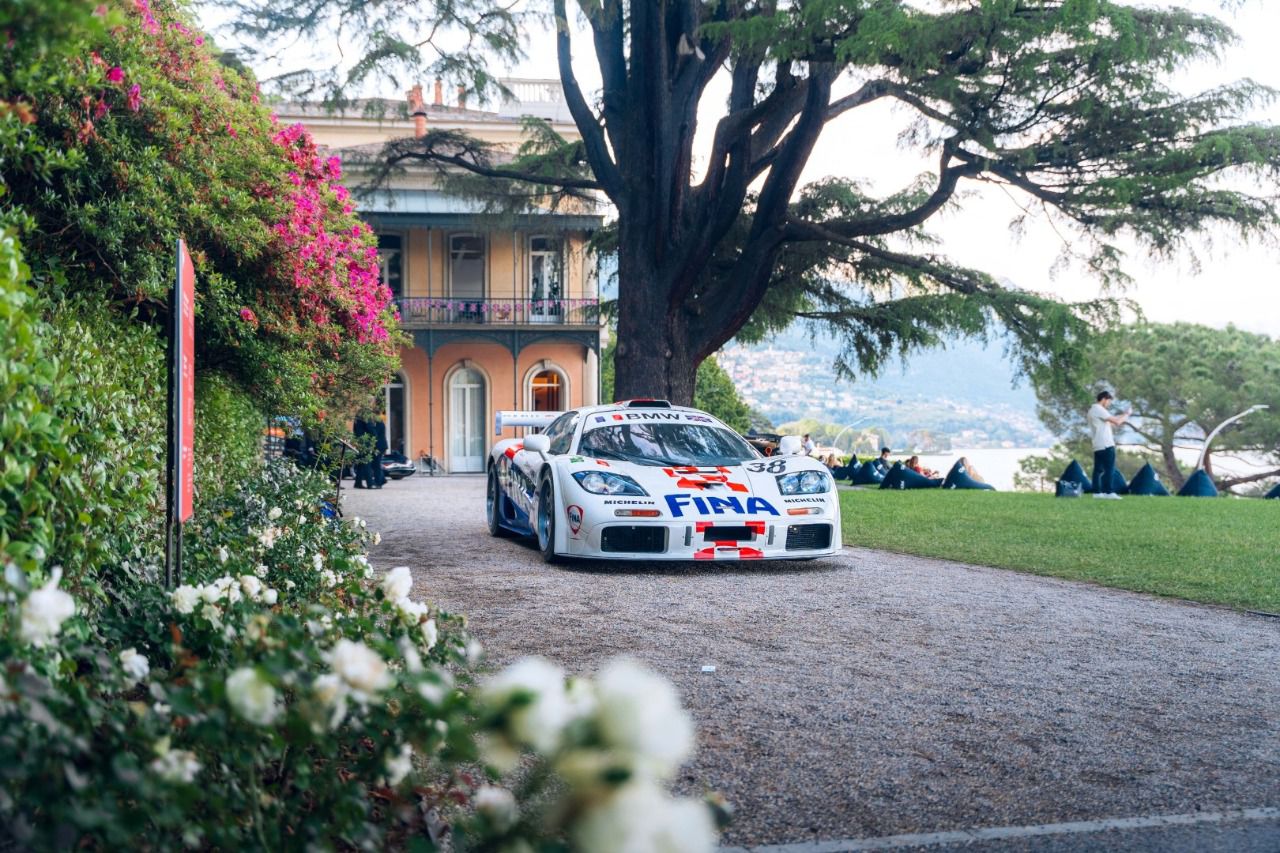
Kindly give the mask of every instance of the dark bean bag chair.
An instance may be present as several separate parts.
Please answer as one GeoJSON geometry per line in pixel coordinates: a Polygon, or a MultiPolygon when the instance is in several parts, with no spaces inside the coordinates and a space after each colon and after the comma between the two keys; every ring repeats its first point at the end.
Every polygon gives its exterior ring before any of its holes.
{"type": "Polygon", "coordinates": [[[911,489],[938,488],[942,482],[941,478],[928,478],[911,469],[906,467],[900,462],[895,462],[888,473],[880,484],[880,489],[895,489],[902,490],[911,489]]]}
{"type": "Polygon", "coordinates": [[[885,474],[881,470],[874,460],[860,465],[851,477],[851,482],[855,485],[873,485],[878,486],[884,478],[885,474]]]}
{"type": "Polygon", "coordinates": [[[952,467],[944,479],[941,487],[945,489],[995,490],[994,486],[977,480],[970,476],[967,466],[967,460],[962,457],[952,467]]]}
{"type": "Polygon", "coordinates": [[[1178,496],[1201,497],[1217,497],[1219,493],[1212,480],[1202,468],[1197,470],[1190,476],[1178,492],[1178,496]]]}
{"type": "Polygon", "coordinates": [[[1080,497],[1085,493],[1083,484],[1074,480],[1061,480],[1056,481],[1055,492],[1055,497],[1080,497]]]}
{"type": "Polygon", "coordinates": [[[846,480],[851,480],[853,475],[859,467],[855,458],[847,465],[843,465],[837,466],[832,469],[832,476],[838,482],[846,480]]]}
{"type": "Polygon", "coordinates": [[[1079,462],[1073,459],[1058,480],[1068,482],[1075,482],[1080,484],[1084,493],[1092,493],[1092,481],[1086,474],[1079,462]]]}
{"type": "Polygon", "coordinates": [[[1128,486],[1128,494],[1140,496],[1169,496],[1168,491],[1158,479],[1158,473],[1148,462],[1136,474],[1128,486]]]}
{"type": "Polygon", "coordinates": [[[1112,479],[1110,491],[1115,494],[1120,495],[1127,494],[1129,490],[1129,486],[1126,482],[1123,476],[1118,470],[1113,468],[1112,471],[1112,479]]]}
{"type": "Polygon", "coordinates": [[[1280,483],[1279,483],[1269,491],[1265,496],[1266,499],[1280,499],[1280,483]]]}

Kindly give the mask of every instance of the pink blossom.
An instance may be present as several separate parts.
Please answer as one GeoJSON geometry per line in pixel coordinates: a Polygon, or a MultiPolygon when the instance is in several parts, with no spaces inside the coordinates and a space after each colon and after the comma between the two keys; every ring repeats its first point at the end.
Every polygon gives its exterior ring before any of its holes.
{"type": "Polygon", "coordinates": [[[238,138],[238,134],[229,121],[226,126],[226,129],[230,136],[234,138],[238,138]]]}
{"type": "Polygon", "coordinates": [[[256,325],[257,323],[257,318],[253,311],[249,307],[245,307],[240,310],[239,315],[242,321],[256,325]]]}
{"type": "Polygon", "coordinates": [[[124,79],[124,70],[119,66],[114,66],[106,72],[106,81],[113,83],[121,83],[124,79]]]}
{"type": "Polygon", "coordinates": [[[136,112],[140,109],[141,104],[140,87],[136,82],[128,89],[126,104],[131,111],[136,112]]]}
{"type": "Polygon", "coordinates": [[[107,114],[110,108],[109,104],[104,99],[99,99],[96,104],[93,115],[94,120],[99,120],[107,114]]]}

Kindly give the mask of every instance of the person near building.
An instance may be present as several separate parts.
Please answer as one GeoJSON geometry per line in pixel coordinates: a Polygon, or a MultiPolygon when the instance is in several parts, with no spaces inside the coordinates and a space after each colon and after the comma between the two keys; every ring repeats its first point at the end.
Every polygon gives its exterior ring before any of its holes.
{"type": "Polygon", "coordinates": [[[1095,403],[1089,410],[1087,416],[1094,454],[1093,480],[1092,484],[1094,497],[1108,499],[1121,499],[1112,490],[1116,457],[1116,445],[1113,428],[1124,424],[1131,415],[1131,411],[1121,415],[1113,415],[1109,408],[1113,400],[1112,394],[1106,390],[1097,394],[1095,403]]]}
{"type": "MultiPolygon", "coordinates": [[[[366,459],[355,464],[354,488],[359,489],[372,488],[377,479],[370,461],[366,459]]],[[[371,423],[362,413],[355,418],[352,431],[358,448],[359,447],[363,453],[364,447],[360,439],[364,436],[369,436],[373,435],[371,423]]]]}
{"type": "Polygon", "coordinates": [[[373,488],[381,488],[385,485],[386,477],[382,464],[384,456],[389,448],[386,425],[386,416],[379,414],[370,422],[371,432],[375,439],[374,447],[375,451],[372,462],[374,482],[373,488]]]}
{"type": "Polygon", "coordinates": [[[802,454],[811,456],[816,446],[815,442],[812,440],[810,434],[804,434],[802,440],[802,454]]]}

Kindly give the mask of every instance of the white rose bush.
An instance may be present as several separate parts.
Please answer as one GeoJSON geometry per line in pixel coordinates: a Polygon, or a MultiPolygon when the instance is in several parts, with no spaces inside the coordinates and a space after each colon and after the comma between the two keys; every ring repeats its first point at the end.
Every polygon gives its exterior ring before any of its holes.
{"type": "Polygon", "coordinates": [[[528,658],[494,674],[477,675],[480,647],[465,631],[465,620],[416,597],[411,570],[398,567],[379,577],[363,554],[375,535],[360,521],[327,518],[322,510],[325,481],[285,463],[271,463],[251,487],[200,510],[185,534],[183,584],[165,592],[154,570],[130,587],[106,588],[63,568],[6,564],[0,584],[0,835],[23,849],[102,848],[302,850],[339,848],[504,851],[705,851],[716,845],[715,811],[704,802],[670,797],[666,786],[693,749],[693,727],[669,682],[631,661],[613,661],[593,679],[571,678],[550,662],[528,658]]]}

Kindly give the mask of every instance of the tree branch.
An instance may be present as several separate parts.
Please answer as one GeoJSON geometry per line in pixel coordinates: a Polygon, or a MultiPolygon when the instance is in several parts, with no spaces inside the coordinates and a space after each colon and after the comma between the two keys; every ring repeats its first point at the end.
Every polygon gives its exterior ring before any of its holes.
{"type": "Polygon", "coordinates": [[[601,188],[617,203],[623,190],[623,183],[620,171],[610,154],[604,138],[603,129],[585,101],[572,68],[572,58],[570,28],[565,9],[565,0],[554,0],[554,10],[557,32],[557,55],[560,78],[570,112],[582,135],[588,160],[601,188]]]}

